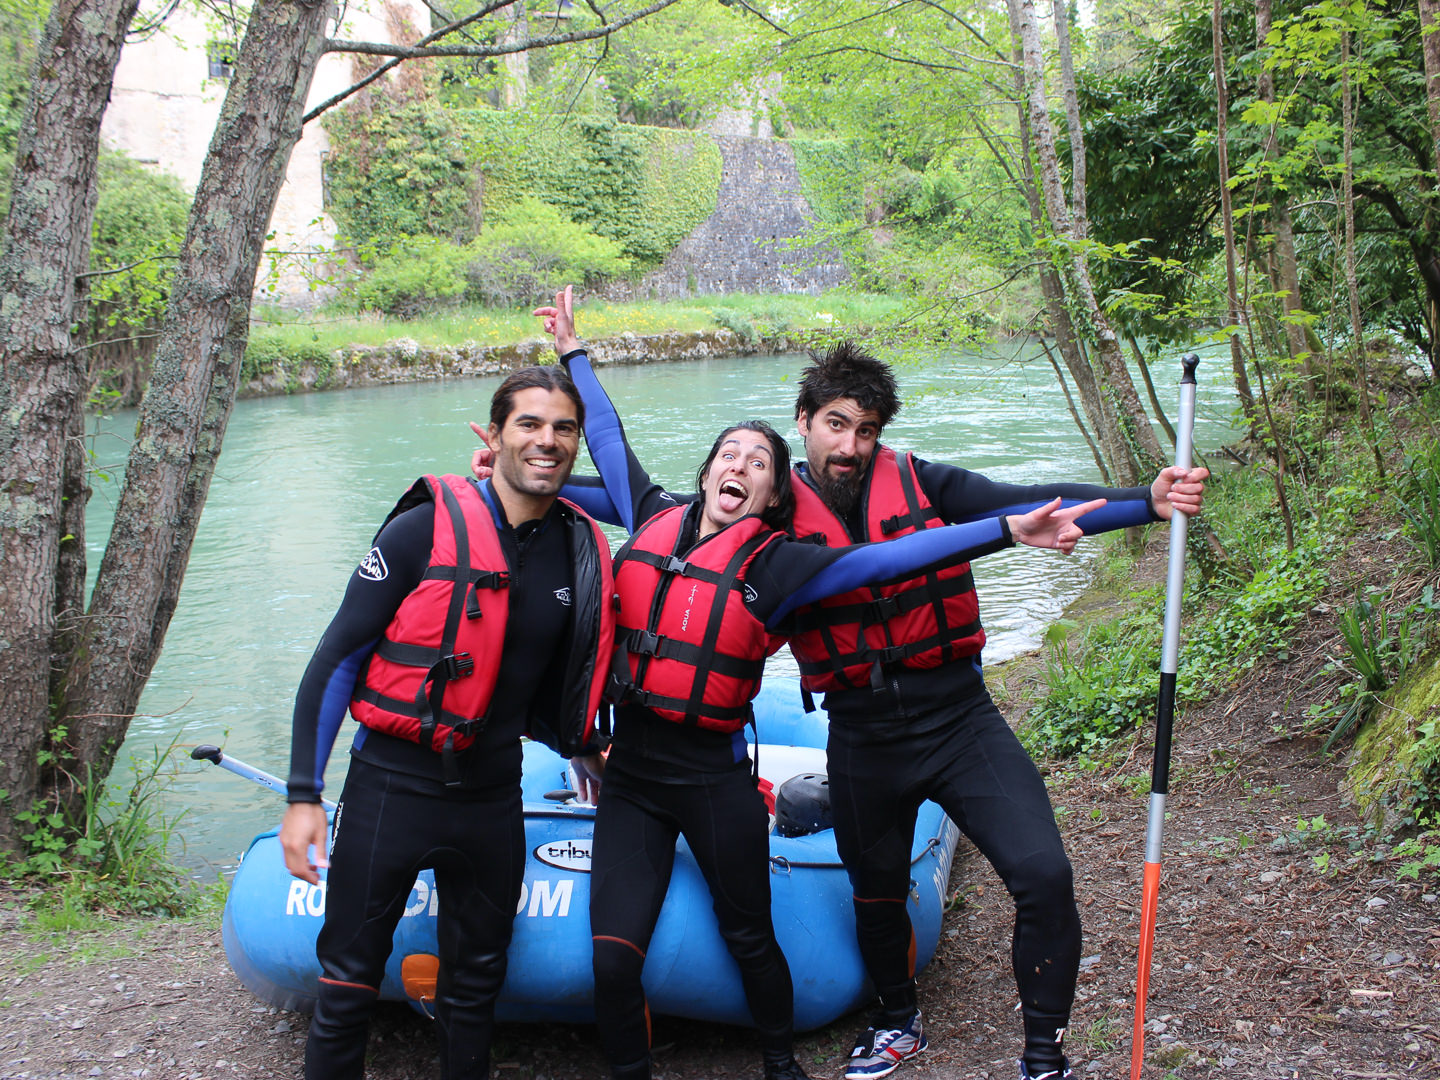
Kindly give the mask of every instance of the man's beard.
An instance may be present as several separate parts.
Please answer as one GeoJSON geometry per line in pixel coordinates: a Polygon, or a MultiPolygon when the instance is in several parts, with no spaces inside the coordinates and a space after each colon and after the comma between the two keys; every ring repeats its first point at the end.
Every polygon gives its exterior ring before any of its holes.
{"type": "Polygon", "coordinates": [[[859,459],[833,457],[827,464],[834,463],[852,465],[852,472],[837,475],[825,470],[818,472],[815,477],[817,488],[827,506],[839,517],[846,518],[858,503],[864,474],[859,459]]]}

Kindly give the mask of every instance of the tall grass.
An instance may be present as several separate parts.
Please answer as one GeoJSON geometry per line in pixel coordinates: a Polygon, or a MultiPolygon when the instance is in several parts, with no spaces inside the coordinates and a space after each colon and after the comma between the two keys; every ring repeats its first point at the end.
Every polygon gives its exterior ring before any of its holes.
{"type": "Polygon", "coordinates": [[[3,867],[7,875],[45,888],[39,904],[65,921],[78,912],[109,912],[180,915],[204,899],[184,870],[172,861],[168,849],[185,814],[166,811],[161,798],[173,775],[174,741],[167,748],[154,747],[149,758],[131,758],[132,781],[128,789],[117,792],[88,772],[82,784],[80,805],[74,813],[38,808],[16,816],[24,828],[22,847],[3,867]]]}
{"type": "MultiPolygon", "coordinates": [[[[582,339],[593,340],[626,333],[649,334],[671,331],[692,332],[747,324],[762,333],[777,330],[799,332],[878,326],[902,316],[906,303],[899,298],[834,290],[819,296],[735,294],[677,300],[614,303],[581,298],[576,305],[576,323],[582,339]]],[[[423,347],[435,348],[470,343],[492,346],[545,338],[539,323],[528,307],[517,309],[462,307],[437,311],[425,317],[411,320],[391,319],[372,312],[358,314],[336,309],[301,314],[273,309],[258,309],[251,341],[276,341],[284,352],[292,352],[291,345],[327,353],[353,346],[378,346],[399,338],[413,339],[423,347]]]]}

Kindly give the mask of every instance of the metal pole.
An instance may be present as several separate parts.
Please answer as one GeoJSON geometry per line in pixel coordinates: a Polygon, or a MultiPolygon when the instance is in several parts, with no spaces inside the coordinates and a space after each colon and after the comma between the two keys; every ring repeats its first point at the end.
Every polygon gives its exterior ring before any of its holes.
{"type": "MultiPolygon", "coordinates": [[[[249,765],[238,759],[223,753],[218,747],[211,745],[200,745],[193,748],[190,755],[193,760],[207,760],[224,769],[283,795],[288,794],[288,788],[285,782],[273,775],[249,765]]],[[[327,812],[333,812],[336,804],[331,801],[322,799],[321,801],[327,812]]]]}
{"type": "MultiPolygon", "coordinates": [[[[1177,511],[1172,515],[1163,630],[1160,683],[1156,711],[1155,742],[1146,840],[1135,1012],[1132,1043],[1131,1080],[1139,1080],[1143,1058],[1145,1006],[1151,967],[1161,871],[1165,805],[1168,785],[1186,549],[1187,515],[1177,511]]],[[[1188,470],[1191,466],[1198,355],[1191,353],[1182,357],[1182,377],[1180,385],[1180,414],[1176,440],[1175,465],[1188,470]]]]}

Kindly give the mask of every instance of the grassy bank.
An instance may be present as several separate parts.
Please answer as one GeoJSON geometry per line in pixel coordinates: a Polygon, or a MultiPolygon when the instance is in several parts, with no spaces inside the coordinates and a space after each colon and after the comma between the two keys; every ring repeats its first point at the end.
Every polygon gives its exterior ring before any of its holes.
{"type": "MultiPolygon", "coordinates": [[[[901,319],[908,307],[902,298],[834,290],[819,296],[734,294],[663,301],[611,302],[581,297],[576,301],[576,321],[583,338],[591,340],[622,335],[727,328],[750,340],[778,334],[833,330],[865,331],[901,319]]],[[[436,311],[421,319],[403,320],[370,313],[360,315],[336,310],[298,314],[274,310],[258,312],[251,336],[250,352],[300,358],[357,345],[379,346],[403,337],[429,348],[466,344],[502,345],[544,337],[539,322],[528,307],[511,309],[460,307],[436,311]]]]}
{"type": "MultiPolygon", "coordinates": [[[[1377,434],[1384,471],[1358,422],[1318,439],[1310,471],[1285,478],[1289,525],[1280,510],[1274,471],[1267,466],[1214,470],[1203,517],[1190,531],[1176,704],[1179,714],[1235,693],[1279,662],[1302,674],[1305,705],[1297,717],[1278,713],[1262,730],[1272,740],[1309,740],[1317,753],[1348,761],[1346,796],[1364,822],[1366,843],[1403,845],[1402,875],[1440,877],[1440,571],[1440,394],[1432,388],[1424,398],[1393,401],[1377,434]]],[[[1167,530],[1157,525],[1139,548],[1129,548],[1119,534],[1109,538],[1099,574],[1088,593],[1048,632],[1041,652],[997,672],[1001,691],[1024,716],[1020,736],[1034,756],[1068,770],[1112,766],[1152,724],[1159,683],[1167,530]]]]}

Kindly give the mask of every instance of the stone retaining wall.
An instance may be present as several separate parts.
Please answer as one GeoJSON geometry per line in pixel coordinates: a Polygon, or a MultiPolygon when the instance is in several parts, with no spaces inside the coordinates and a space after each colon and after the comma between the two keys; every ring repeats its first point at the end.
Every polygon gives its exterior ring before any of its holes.
{"type": "MultiPolygon", "coordinates": [[[[527,365],[555,363],[555,351],[549,342],[531,341],[501,346],[486,346],[470,343],[452,347],[426,348],[410,339],[398,339],[382,346],[358,346],[335,353],[332,363],[277,363],[270,371],[241,385],[238,396],[248,398],[452,378],[471,378],[500,375],[527,365]]],[[[586,343],[594,366],[640,364],[744,355],[772,354],[805,348],[802,339],[783,336],[749,342],[727,328],[684,333],[674,332],[646,335],[630,333],[586,343]]]]}
{"type": "Polygon", "coordinates": [[[827,244],[799,243],[810,234],[812,212],[802,193],[792,148],[781,140],[715,135],[715,141],[722,154],[722,174],[715,212],[676,247],[660,267],[635,283],[619,281],[607,284],[601,292],[609,299],[664,298],[733,293],[817,293],[846,281],[849,275],[837,251],[827,244]]]}

